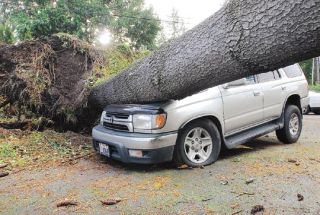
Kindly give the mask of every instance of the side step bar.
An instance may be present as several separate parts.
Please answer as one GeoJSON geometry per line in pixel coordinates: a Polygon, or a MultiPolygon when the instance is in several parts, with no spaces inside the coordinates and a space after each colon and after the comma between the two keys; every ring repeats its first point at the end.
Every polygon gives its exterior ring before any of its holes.
{"type": "Polygon", "coordinates": [[[279,129],[283,127],[281,120],[276,120],[271,122],[249,129],[233,135],[226,137],[224,141],[227,148],[231,149],[238,145],[243,144],[249,141],[258,137],[262,136],[279,129]]]}

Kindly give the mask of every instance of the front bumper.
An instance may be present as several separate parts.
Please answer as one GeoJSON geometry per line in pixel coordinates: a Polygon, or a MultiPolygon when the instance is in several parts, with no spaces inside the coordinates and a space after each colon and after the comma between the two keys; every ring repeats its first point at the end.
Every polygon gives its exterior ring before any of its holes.
{"type": "Polygon", "coordinates": [[[94,149],[99,150],[99,143],[101,143],[109,145],[110,153],[110,157],[117,160],[127,163],[132,163],[151,164],[164,162],[173,160],[172,159],[175,144],[177,139],[177,132],[162,134],[148,134],[128,133],[109,130],[100,125],[95,126],[92,131],[94,149]],[[136,157],[132,157],[128,154],[130,149],[139,150],[143,150],[143,157],[140,158],[136,157]]]}

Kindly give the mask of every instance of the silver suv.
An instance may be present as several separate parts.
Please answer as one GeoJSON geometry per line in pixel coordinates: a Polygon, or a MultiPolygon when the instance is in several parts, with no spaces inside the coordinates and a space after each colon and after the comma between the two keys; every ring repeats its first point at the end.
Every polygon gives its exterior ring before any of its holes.
{"type": "Polygon", "coordinates": [[[195,167],[214,163],[218,158],[222,145],[229,149],[271,132],[276,131],[277,136],[280,141],[288,144],[296,142],[300,135],[302,127],[302,113],[308,106],[308,85],[300,66],[296,64],[285,68],[262,74],[252,76],[211,88],[183,99],[151,104],[108,105],[102,113],[100,125],[94,127],[92,132],[94,148],[105,156],[128,163],[159,163],[173,160],[177,165],[184,164],[195,167]]]}

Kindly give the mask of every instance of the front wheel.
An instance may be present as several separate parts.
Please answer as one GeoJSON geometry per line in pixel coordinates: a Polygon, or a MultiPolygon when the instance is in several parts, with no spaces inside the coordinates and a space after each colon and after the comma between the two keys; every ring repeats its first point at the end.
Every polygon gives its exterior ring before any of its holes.
{"type": "Polygon", "coordinates": [[[302,116],[300,111],[298,107],[294,105],[288,105],[285,110],[284,115],[284,127],[281,129],[276,131],[277,138],[282,142],[288,144],[294,143],[297,142],[300,136],[302,128],[302,116]]]}
{"type": "Polygon", "coordinates": [[[175,148],[174,157],[174,161],[176,165],[180,165],[185,164],[191,167],[198,167],[211,164],[217,160],[220,153],[221,145],[221,137],[218,129],[214,123],[208,119],[201,119],[193,122],[189,124],[180,132],[177,143],[175,148]]]}

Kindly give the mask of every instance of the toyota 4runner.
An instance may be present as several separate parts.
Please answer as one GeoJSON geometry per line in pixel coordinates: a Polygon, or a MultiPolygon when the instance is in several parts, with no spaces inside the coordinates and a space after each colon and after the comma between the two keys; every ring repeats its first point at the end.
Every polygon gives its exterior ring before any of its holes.
{"type": "Polygon", "coordinates": [[[230,149],[258,137],[274,131],[281,142],[288,144],[296,142],[300,135],[302,127],[302,113],[308,106],[309,101],[308,94],[308,84],[299,65],[297,64],[274,71],[252,76],[211,88],[180,100],[173,100],[165,102],[142,105],[137,104],[119,105],[109,105],[103,111],[100,124],[93,128],[92,135],[94,148],[102,155],[128,163],[155,163],[173,161],[177,164],[186,164],[193,167],[211,164],[217,160],[222,146],[230,149]]]}

